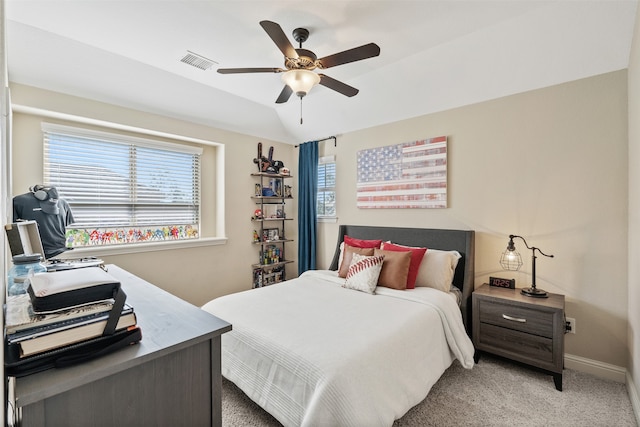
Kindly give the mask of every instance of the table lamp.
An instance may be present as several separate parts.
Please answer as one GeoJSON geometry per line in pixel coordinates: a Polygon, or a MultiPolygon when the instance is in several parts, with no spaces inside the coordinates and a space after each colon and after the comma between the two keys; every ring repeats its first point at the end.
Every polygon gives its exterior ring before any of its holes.
{"type": "Polygon", "coordinates": [[[500,260],[500,264],[504,270],[508,270],[515,271],[519,270],[523,263],[520,255],[516,250],[513,238],[518,238],[522,239],[527,249],[532,250],[532,283],[531,287],[521,289],[521,293],[526,296],[544,298],[548,296],[546,291],[536,288],[536,251],[547,257],[553,258],[555,256],[546,254],[536,247],[530,247],[523,237],[515,235],[509,235],[509,242],[506,249],[502,254],[500,260]]]}

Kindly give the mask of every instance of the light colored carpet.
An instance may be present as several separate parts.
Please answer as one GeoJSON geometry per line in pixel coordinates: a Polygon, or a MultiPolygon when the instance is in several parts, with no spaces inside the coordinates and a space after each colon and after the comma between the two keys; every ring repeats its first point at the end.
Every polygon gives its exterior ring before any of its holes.
{"type": "MultiPolygon", "coordinates": [[[[463,369],[457,361],[448,369],[434,386],[425,400],[413,408],[393,424],[394,427],[435,426],[497,426],[512,427],[523,426],[612,427],[637,426],[625,384],[600,379],[590,375],[572,370],[564,370],[563,392],[556,390],[551,376],[511,362],[483,354],[479,363],[470,370],[463,369]]],[[[280,425],[277,421],[248,398],[232,383],[223,378],[222,415],[224,427],[276,427],[280,425]]]]}

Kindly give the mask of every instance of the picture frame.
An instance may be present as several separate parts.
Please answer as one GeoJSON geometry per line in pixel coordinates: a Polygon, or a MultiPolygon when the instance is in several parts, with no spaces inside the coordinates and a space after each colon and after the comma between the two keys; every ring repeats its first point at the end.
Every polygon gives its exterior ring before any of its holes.
{"type": "Polygon", "coordinates": [[[356,156],[357,177],[356,188],[356,207],[360,209],[412,209],[416,208],[427,209],[447,208],[447,170],[448,166],[447,153],[447,136],[439,136],[405,143],[360,150],[356,156]]]}
{"type": "Polygon", "coordinates": [[[262,231],[262,237],[263,242],[275,241],[279,240],[279,229],[277,228],[264,228],[262,231]]]}

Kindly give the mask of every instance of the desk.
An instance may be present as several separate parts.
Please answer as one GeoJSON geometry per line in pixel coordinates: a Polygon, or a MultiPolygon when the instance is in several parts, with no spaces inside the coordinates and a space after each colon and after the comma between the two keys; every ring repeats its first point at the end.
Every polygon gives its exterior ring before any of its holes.
{"type": "Polygon", "coordinates": [[[10,378],[9,397],[16,409],[16,421],[23,426],[204,426],[221,426],[221,364],[220,353],[221,335],[232,329],[230,324],[170,294],[114,265],[108,265],[108,272],[120,280],[127,297],[127,303],[134,307],[143,338],[140,343],[85,363],[62,369],[54,369],[20,378],[10,378]]]}

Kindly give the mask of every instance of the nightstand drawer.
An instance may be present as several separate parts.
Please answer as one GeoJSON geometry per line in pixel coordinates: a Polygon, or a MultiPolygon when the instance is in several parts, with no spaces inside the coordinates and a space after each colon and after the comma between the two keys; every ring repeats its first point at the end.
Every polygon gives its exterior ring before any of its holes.
{"type": "Polygon", "coordinates": [[[553,339],[521,332],[485,323],[479,325],[480,330],[479,339],[476,345],[481,349],[519,361],[531,364],[551,370],[554,370],[553,345],[553,339]]]}
{"type": "Polygon", "coordinates": [[[503,301],[496,302],[486,299],[479,299],[479,318],[480,322],[494,325],[514,330],[549,338],[553,338],[554,313],[542,311],[538,309],[533,309],[521,306],[507,304],[503,301]]]}

